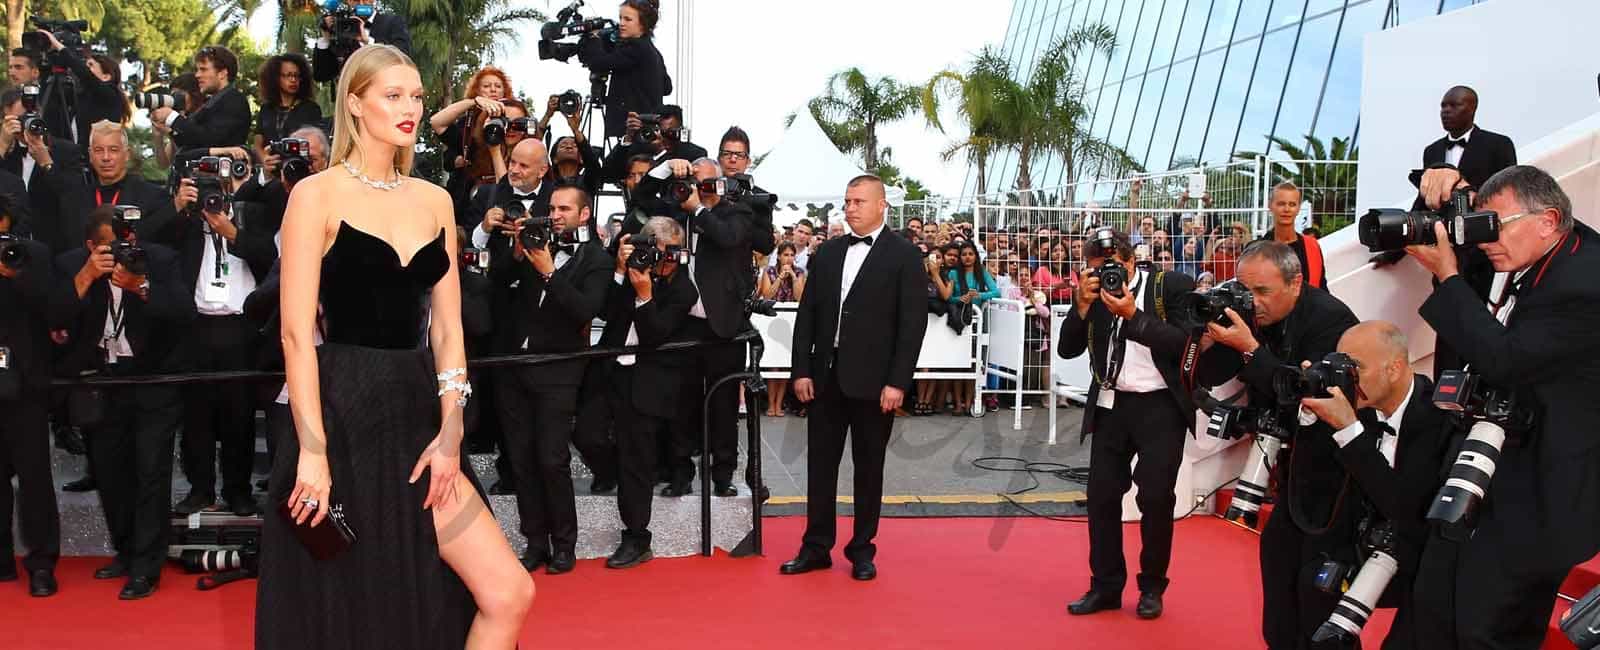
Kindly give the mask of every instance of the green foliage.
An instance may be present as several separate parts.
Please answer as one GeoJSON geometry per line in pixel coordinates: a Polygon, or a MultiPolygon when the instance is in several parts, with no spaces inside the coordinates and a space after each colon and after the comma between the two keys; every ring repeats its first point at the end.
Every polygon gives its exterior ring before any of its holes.
{"type": "Polygon", "coordinates": [[[872,170],[879,166],[881,147],[876,131],[880,125],[906,118],[920,108],[922,90],[920,86],[906,84],[889,77],[870,78],[858,68],[852,67],[834,74],[828,80],[825,94],[812,100],[808,106],[825,132],[842,151],[861,154],[864,169],[872,170]]]}
{"type": "MultiPolygon", "coordinates": [[[[1270,140],[1288,160],[1268,160],[1269,188],[1284,181],[1292,182],[1302,189],[1302,199],[1312,203],[1313,222],[1323,233],[1330,233],[1352,222],[1356,205],[1355,191],[1360,147],[1351,147],[1348,139],[1334,138],[1327,145],[1317,137],[1307,134],[1303,148],[1283,138],[1274,136],[1270,140]]],[[[1239,151],[1234,156],[1240,159],[1255,159],[1263,154],[1251,151],[1239,151]]]]}

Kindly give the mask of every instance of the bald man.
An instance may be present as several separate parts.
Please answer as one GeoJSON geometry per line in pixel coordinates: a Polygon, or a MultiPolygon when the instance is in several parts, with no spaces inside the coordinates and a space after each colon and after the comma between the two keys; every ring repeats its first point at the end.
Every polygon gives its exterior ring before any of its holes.
{"type": "Polygon", "coordinates": [[[515,230],[515,225],[507,220],[505,208],[512,202],[520,203],[527,216],[549,216],[550,197],[556,183],[546,181],[546,174],[550,166],[548,152],[542,140],[530,137],[519,142],[512,150],[506,173],[495,185],[478,190],[472,198],[466,211],[458,215],[458,225],[472,229],[472,244],[479,248],[487,247],[494,233],[509,234],[515,230]]]}
{"type": "MultiPolygon", "coordinates": [[[[1411,588],[1427,533],[1425,516],[1442,482],[1440,472],[1447,459],[1450,429],[1445,413],[1432,405],[1432,384],[1426,376],[1412,372],[1407,337],[1391,322],[1369,321],[1348,329],[1336,347],[1353,361],[1358,371],[1354,404],[1335,387],[1330,398],[1302,400],[1303,405],[1334,430],[1333,438],[1339,449],[1335,456],[1353,481],[1354,489],[1345,503],[1357,520],[1364,519],[1368,529],[1386,521],[1396,533],[1394,554],[1399,570],[1378,602],[1359,603],[1369,609],[1376,604],[1400,609],[1382,646],[1384,650],[1436,647],[1422,642],[1414,627],[1415,611],[1411,588]]],[[[1358,635],[1367,613],[1349,598],[1339,605],[1340,598],[1303,583],[1299,588],[1302,629],[1316,636],[1333,636],[1305,647],[1343,648],[1358,635]]],[[[1302,556],[1319,563],[1326,556],[1358,567],[1370,552],[1358,537],[1327,536],[1306,538],[1302,556]]]]}

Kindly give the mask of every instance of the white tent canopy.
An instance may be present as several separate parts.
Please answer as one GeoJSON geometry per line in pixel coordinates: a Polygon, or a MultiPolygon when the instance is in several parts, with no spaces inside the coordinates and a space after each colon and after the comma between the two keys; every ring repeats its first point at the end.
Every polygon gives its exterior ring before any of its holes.
{"type": "MultiPolygon", "coordinates": [[[[791,220],[800,218],[808,203],[817,206],[833,202],[835,210],[841,210],[846,186],[851,179],[864,173],[860,166],[836,148],[806,108],[802,107],[778,143],[766,156],[759,167],[752,171],[758,185],[779,197],[779,210],[796,212],[791,220]]],[[[887,187],[889,203],[897,205],[904,200],[905,191],[897,187],[887,187]]]]}

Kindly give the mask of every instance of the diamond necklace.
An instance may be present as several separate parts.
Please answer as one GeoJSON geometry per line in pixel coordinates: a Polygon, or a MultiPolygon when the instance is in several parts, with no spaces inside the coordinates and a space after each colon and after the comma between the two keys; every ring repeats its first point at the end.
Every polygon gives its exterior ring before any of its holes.
{"type": "Polygon", "coordinates": [[[341,162],[347,172],[354,178],[364,184],[379,190],[388,191],[398,188],[402,183],[403,178],[399,173],[398,169],[395,170],[396,178],[392,181],[385,181],[375,180],[368,177],[347,160],[341,162]]]}

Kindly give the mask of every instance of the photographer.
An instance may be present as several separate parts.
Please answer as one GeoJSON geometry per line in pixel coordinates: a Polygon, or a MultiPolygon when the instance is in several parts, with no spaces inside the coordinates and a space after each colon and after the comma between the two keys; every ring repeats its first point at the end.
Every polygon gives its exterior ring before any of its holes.
{"type": "MultiPolygon", "coordinates": [[[[1088,593],[1067,607],[1073,616],[1120,608],[1127,575],[1122,548],[1121,500],[1131,486],[1137,484],[1143,548],[1140,557],[1138,617],[1146,620],[1161,616],[1171,554],[1176,481],[1183,454],[1185,432],[1192,428],[1194,406],[1180,372],[1181,357],[1190,341],[1189,333],[1166,321],[1165,305],[1172,305],[1193,289],[1193,280],[1181,274],[1138,270],[1134,263],[1134,249],[1126,234],[1105,227],[1095,232],[1084,244],[1087,265],[1063,328],[1057,354],[1068,360],[1089,351],[1091,369],[1096,379],[1089,390],[1080,440],[1092,434],[1088,495],[1091,583],[1088,593]],[[1138,456],[1137,470],[1129,470],[1134,455],[1138,456]]],[[[962,258],[975,257],[967,243],[962,258]]]]}
{"type": "MultiPolygon", "coordinates": [[[[139,376],[184,371],[180,345],[195,308],[184,291],[177,254],[161,245],[141,243],[127,224],[115,221],[116,209],[104,204],[89,213],[83,249],[65,252],[56,258],[57,279],[50,301],[51,328],[67,330],[67,348],[56,367],[59,375],[139,376]]],[[[179,389],[166,384],[125,388],[76,388],[76,418],[85,424],[93,474],[98,484],[115,558],[95,573],[96,579],[128,578],[118,597],[124,600],[144,599],[155,592],[167,555],[172,479],[173,440],[182,415],[179,389]]]]}
{"type": "MultiPolygon", "coordinates": [[[[146,239],[175,249],[179,254],[183,286],[197,315],[184,345],[196,371],[240,371],[254,369],[259,357],[258,326],[244,316],[244,301],[266,277],[277,258],[274,229],[267,225],[264,206],[231,200],[235,177],[200,171],[181,179],[175,202],[177,217],[146,239]],[[201,186],[208,186],[202,197],[201,186]]],[[[217,445],[221,442],[222,494],[228,509],[240,517],[259,513],[250,485],[255,447],[254,387],[240,382],[196,383],[184,387],[183,470],[191,485],[190,493],[173,508],[180,515],[215,509],[217,445]]],[[[215,149],[206,153],[247,157],[242,147],[215,149]]]]}
{"type": "Polygon", "coordinates": [[[21,511],[16,523],[29,552],[22,564],[29,577],[29,594],[35,597],[53,596],[57,589],[54,571],[60,552],[60,526],[52,475],[47,414],[51,402],[52,348],[47,321],[49,294],[53,281],[49,249],[40,243],[13,236],[16,215],[11,208],[10,197],[0,194],[0,304],[7,305],[0,313],[0,411],[0,484],[0,532],[0,582],[17,579],[12,531],[12,505],[20,501],[21,511]],[[11,476],[16,475],[20,499],[14,500],[11,476]]]}
{"type": "MultiPolygon", "coordinates": [[[[578,234],[590,232],[590,197],[580,187],[564,186],[551,191],[547,240],[534,242],[528,236],[537,225],[520,221],[514,228],[512,255],[491,255],[491,280],[510,294],[509,317],[497,333],[497,351],[511,354],[576,352],[589,348],[589,327],[604,305],[611,262],[601,245],[578,234]]],[[[515,368],[501,372],[495,383],[507,454],[516,477],[517,501],[523,535],[530,541],[522,560],[529,572],[548,562],[548,574],[566,573],[574,567],[578,529],[569,453],[578,394],[588,360],[576,359],[551,365],[515,368]]],[[[538,140],[527,140],[522,146],[537,146],[538,140]]]]}
{"type": "Polygon", "coordinates": [[[512,202],[518,203],[524,215],[534,217],[548,216],[555,184],[546,180],[549,163],[548,154],[541,140],[529,138],[519,143],[512,151],[507,174],[495,184],[476,194],[467,210],[458,214],[458,225],[471,228],[472,246],[479,248],[500,248],[510,253],[510,239],[491,237],[496,234],[513,235],[517,225],[507,218],[506,207],[512,202]]]}
{"type": "Polygon", "coordinates": [[[99,206],[132,205],[141,209],[143,215],[137,230],[151,235],[166,227],[171,222],[179,208],[178,203],[162,188],[128,172],[131,164],[131,146],[126,129],[119,124],[102,120],[91,127],[88,136],[89,165],[93,176],[93,190],[88,193],[87,204],[76,208],[82,215],[99,206]]]}
{"type": "Polygon", "coordinates": [[[504,100],[514,96],[509,78],[499,68],[487,66],[474,73],[467,86],[464,98],[440,109],[429,117],[431,127],[445,146],[444,159],[448,161],[449,175],[446,186],[454,198],[459,210],[472,198],[477,186],[496,183],[497,177],[494,156],[504,154],[500,149],[485,142],[484,125],[487,120],[503,116],[505,112],[504,100]]]}
{"type": "MultiPolygon", "coordinates": [[[[583,430],[579,442],[585,458],[614,459],[612,473],[619,478],[618,509],[623,527],[621,544],[605,563],[610,568],[630,568],[651,559],[651,492],[656,478],[658,438],[666,434],[679,409],[680,389],[688,373],[688,355],[678,354],[626,355],[598,362],[590,373],[600,392],[595,394],[615,430],[615,447],[604,441],[604,429],[583,430]]],[[[629,346],[652,348],[668,342],[691,339],[685,330],[698,296],[691,281],[681,269],[676,251],[682,250],[684,232],[681,226],[667,217],[652,217],[637,236],[624,236],[619,246],[604,315],[606,326],[599,343],[604,347],[629,346]],[[655,260],[635,254],[635,241],[652,244],[658,254],[655,260]],[[643,263],[653,261],[651,266],[639,268],[643,263]]]]}
{"type": "Polygon", "coordinates": [[[355,18],[361,21],[361,26],[352,44],[335,44],[335,17],[332,13],[324,14],[319,21],[320,34],[316,42],[312,61],[315,71],[315,80],[319,82],[336,82],[343,63],[343,57],[348,56],[349,52],[336,52],[336,45],[350,47],[351,51],[367,44],[378,43],[393,45],[410,57],[412,41],[408,26],[403,16],[380,13],[375,0],[348,0],[344,7],[352,9],[359,6],[371,7],[362,11],[370,13],[368,18],[355,18]]]}
{"type": "Polygon", "coordinates": [[[68,140],[24,128],[23,117],[34,114],[38,107],[31,97],[14,88],[0,93],[0,107],[5,119],[0,125],[0,169],[20,177],[27,189],[28,203],[32,209],[30,227],[33,237],[56,252],[65,251],[73,247],[82,230],[80,197],[83,193],[79,149],[68,140]]]}
{"type": "MultiPolygon", "coordinates": [[[[192,115],[205,103],[194,73],[187,72],[174,77],[168,84],[170,90],[175,93],[182,91],[182,95],[174,98],[182,100],[182,105],[175,108],[178,113],[185,115],[192,115]]],[[[155,152],[155,158],[159,167],[171,167],[177,148],[171,137],[171,128],[163,123],[151,122],[151,145],[155,152]]]]}
{"type": "MultiPolygon", "coordinates": [[[[44,53],[25,47],[13,49],[9,60],[8,73],[13,90],[20,90],[25,87],[32,86],[39,88],[41,100],[50,89],[45,87],[48,79],[45,72],[47,64],[44,53]]],[[[50,132],[71,140],[71,121],[67,113],[67,108],[62,102],[52,99],[42,116],[50,132]]]]}
{"type": "Polygon", "coordinates": [[[622,235],[638,234],[651,216],[660,216],[672,214],[674,210],[661,196],[663,180],[648,175],[649,171],[655,167],[652,157],[645,154],[636,154],[629,159],[626,166],[627,172],[621,182],[625,204],[625,216],[618,230],[617,236],[609,246],[609,250],[615,251],[622,235]]]}
{"type": "MultiPolygon", "coordinates": [[[[733,126],[724,133],[719,144],[718,160],[725,177],[742,179],[751,183],[747,193],[761,197],[770,196],[767,191],[753,184],[753,179],[747,174],[751,161],[749,137],[741,127],[733,126]]],[[[763,198],[753,197],[744,203],[752,210],[753,218],[751,244],[752,252],[767,256],[773,252],[777,243],[773,226],[773,203],[763,198]]]]}
{"type": "MultiPolygon", "coordinates": [[[[1266,406],[1278,403],[1273,377],[1283,365],[1319,361],[1335,350],[1342,333],[1359,322],[1349,308],[1328,292],[1303,284],[1297,255],[1286,245],[1276,242],[1252,242],[1237,260],[1237,281],[1253,295],[1253,323],[1229,307],[1225,312],[1231,325],[1208,324],[1204,345],[1209,346],[1199,359],[1196,375],[1201,386],[1216,386],[1236,376],[1248,387],[1250,405],[1266,406]]],[[[1294,431],[1295,419],[1278,415],[1278,424],[1291,432],[1293,452],[1269,460],[1279,487],[1276,514],[1268,519],[1260,542],[1263,600],[1263,637],[1271,649],[1301,647],[1320,624],[1327,609],[1302,607],[1302,596],[1315,589],[1309,584],[1307,548],[1313,548],[1318,534],[1344,539],[1353,534],[1350,508],[1340,508],[1338,496],[1347,477],[1335,459],[1336,448],[1326,424],[1316,424],[1294,431]]]]}
{"type": "MultiPolygon", "coordinates": [[[[38,30],[50,43],[51,57],[67,68],[77,80],[77,91],[73,103],[71,126],[59,125],[64,129],[57,132],[79,144],[81,149],[87,149],[87,140],[91,125],[102,120],[124,123],[129,118],[127,101],[118,85],[118,64],[110,57],[100,54],[91,54],[86,57],[72,48],[67,48],[49,30],[38,30]]],[[[67,115],[66,107],[61,107],[60,114],[67,115]]],[[[53,105],[50,113],[57,113],[53,105]]],[[[59,126],[52,121],[52,128],[59,126]]]]}
{"type": "MultiPolygon", "coordinates": [[[[274,141],[266,143],[269,149],[257,173],[252,175],[243,183],[239,185],[235,193],[235,201],[259,204],[263,209],[260,227],[275,235],[281,226],[292,185],[291,178],[287,178],[283,166],[286,159],[270,150],[274,141]]],[[[304,166],[297,173],[314,174],[328,169],[328,136],[320,127],[307,125],[294,131],[286,137],[305,141],[304,166]]]]}
{"type": "Polygon", "coordinates": [[[649,124],[637,114],[629,113],[626,119],[627,133],[619,145],[612,148],[603,165],[604,171],[603,181],[619,183],[625,178],[627,162],[637,155],[647,155],[655,164],[672,158],[692,161],[707,157],[706,151],[701,147],[683,139],[684,131],[682,109],[675,105],[664,105],[656,115],[657,119],[649,124]]]}
{"type": "MultiPolygon", "coordinates": [[[[1387,550],[1397,561],[1398,569],[1384,593],[1390,596],[1364,605],[1400,608],[1382,647],[1387,650],[1432,647],[1431,638],[1418,636],[1413,626],[1412,585],[1428,529],[1424,517],[1437,490],[1449,443],[1445,414],[1433,405],[1433,384],[1426,376],[1412,372],[1407,338],[1394,323],[1371,321],[1351,327],[1340,339],[1337,349],[1355,363],[1357,392],[1351,396],[1332,386],[1328,398],[1304,398],[1300,402],[1333,430],[1333,441],[1338,447],[1336,457],[1350,475],[1359,490],[1371,524],[1386,523],[1396,531],[1395,548],[1387,550]]],[[[1350,540],[1327,539],[1325,554],[1355,567],[1366,558],[1358,538],[1350,540]]],[[[1305,613],[1313,616],[1319,611],[1307,603],[1305,613]]]]}
{"type": "MultiPolygon", "coordinates": [[[[691,254],[688,273],[700,295],[685,329],[686,337],[696,340],[730,339],[747,326],[746,300],[751,294],[750,226],[752,219],[749,208],[737,202],[724,200],[718,192],[704,192],[706,180],[716,187],[722,174],[716,162],[704,157],[691,164],[681,159],[668,160],[649,172],[650,177],[660,180],[670,177],[678,184],[694,183],[677,207],[683,216],[691,254]]],[[[713,479],[717,496],[736,496],[731,477],[737,464],[737,390],[727,385],[712,398],[710,410],[711,422],[701,422],[704,391],[709,382],[743,368],[744,349],[736,345],[706,347],[695,354],[674,435],[673,472],[671,483],[661,492],[664,497],[690,495],[695,466],[691,458],[699,444],[702,425],[710,431],[713,479]]]]}
{"type": "Polygon", "coordinates": [[[1594,230],[1574,219],[1570,199],[1553,177],[1534,166],[1510,166],[1479,186],[1477,208],[1500,214],[1499,240],[1479,245],[1496,271],[1489,310],[1459,271],[1457,255],[1447,244],[1410,247],[1406,249],[1439,283],[1418,312],[1486,384],[1509,390],[1537,411],[1531,431],[1505,441],[1472,532],[1442,528],[1425,549],[1417,586],[1419,636],[1442,648],[1534,648],[1544,640],[1556,591],[1572,567],[1600,552],[1600,499],[1590,487],[1600,471],[1592,425],[1600,415],[1596,395],[1600,361],[1593,352],[1600,343],[1600,291],[1594,281],[1600,271],[1600,239],[1594,230]]]}
{"type": "Polygon", "coordinates": [[[258,102],[261,108],[258,114],[253,146],[257,159],[268,160],[267,144],[286,137],[303,127],[318,125],[322,120],[321,108],[314,99],[315,89],[311,78],[310,65],[302,54],[288,53],[270,57],[260,67],[257,79],[258,102]]]}
{"type": "Polygon", "coordinates": [[[661,54],[653,42],[653,33],[659,19],[659,0],[626,0],[620,4],[618,19],[618,41],[612,45],[591,32],[582,41],[578,56],[581,63],[593,73],[610,75],[605,102],[605,137],[618,137],[635,129],[627,124],[626,119],[634,114],[658,112],[665,96],[672,92],[672,84],[661,54]]]}
{"type": "Polygon", "coordinates": [[[246,96],[234,85],[238,72],[238,59],[231,51],[219,44],[202,47],[195,55],[195,76],[202,94],[207,98],[202,106],[191,115],[182,115],[169,107],[156,108],[150,111],[150,121],[170,127],[172,139],[179,149],[231,146],[246,144],[251,121],[251,111],[246,96]]]}

